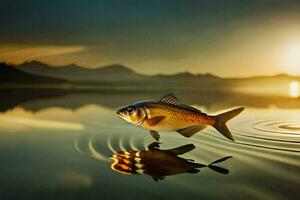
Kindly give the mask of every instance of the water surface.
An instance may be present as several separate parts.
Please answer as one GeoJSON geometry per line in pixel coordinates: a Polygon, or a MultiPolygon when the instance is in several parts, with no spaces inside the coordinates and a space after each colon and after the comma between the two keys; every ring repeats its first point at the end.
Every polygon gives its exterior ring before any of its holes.
{"type": "Polygon", "coordinates": [[[193,90],[179,89],[174,92],[182,102],[192,105],[210,114],[222,112],[236,106],[246,106],[246,110],[228,124],[236,141],[235,143],[228,140],[211,128],[206,129],[191,138],[185,138],[174,132],[161,133],[161,144],[153,149],[153,140],[147,131],[127,124],[115,115],[116,109],[137,100],[157,99],[170,91],[165,89],[143,91],[127,89],[125,90],[106,90],[83,92],[52,91],[48,92],[35,90],[1,91],[0,136],[0,157],[1,161],[0,194],[1,199],[129,199],[135,198],[150,199],[181,199],[185,198],[210,199],[298,199],[300,183],[300,99],[279,96],[267,97],[250,95],[222,90],[193,90]],[[167,151],[190,144],[187,150],[176,156],[167,151]],[[135,159],[138,152],[147,152],[147,161],[140,167],[139,159],[135,159]],[[158,162],[161,156],[170,156],[165,158],[172,164],[158,162]],[[213,166],[210,163],[222,159],[213,166]],[[118,166],[115,165],[118,158],[118,166]],[[143,171],[138,169],[148,169],[143,171]]]}

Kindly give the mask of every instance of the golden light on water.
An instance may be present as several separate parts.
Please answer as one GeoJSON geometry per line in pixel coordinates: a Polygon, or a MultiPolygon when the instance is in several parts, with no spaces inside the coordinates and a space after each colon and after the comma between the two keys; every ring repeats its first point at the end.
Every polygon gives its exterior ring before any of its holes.
{"type": "Polygon", "coordinates": [[[290,97],[295,98],[296,98],[300,97],[300,83],[297,81],[292,81],[291,83],[290,81],[289,88],[289,93],[290,97]]]}

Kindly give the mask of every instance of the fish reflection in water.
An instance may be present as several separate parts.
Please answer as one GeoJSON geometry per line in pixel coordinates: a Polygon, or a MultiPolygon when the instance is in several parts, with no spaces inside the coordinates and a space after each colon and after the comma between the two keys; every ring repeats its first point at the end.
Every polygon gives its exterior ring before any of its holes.
{"type": "Polygon", "coordinates": [[[208,167],[214,171],[223,174],[228,174],[230,170],[214,165],[224,161],[232,157],[228,156],[217,160],[207,165],[207,164],[196,163],[192,160],[179,157],[181,155],[191,151],[196,147],[192,144],[185,145],[175,148],[163,150],[158,147],[160,143],[154,142],[148,146],[148,150],[138,151],[131,150],[127,151],[119,151],[112,155],[113,162],[111,165],[112,170],[124,174],[145,174],[151,176],[155,181],[162,180],[167,176],[179,174],[184,173],[198,173],[200,168],[208,167]]]}

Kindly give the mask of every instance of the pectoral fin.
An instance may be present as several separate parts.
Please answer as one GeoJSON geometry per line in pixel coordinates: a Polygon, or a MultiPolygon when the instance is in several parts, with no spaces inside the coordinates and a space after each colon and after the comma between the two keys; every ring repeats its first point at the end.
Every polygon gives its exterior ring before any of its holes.
{"type": "Polygon", "coordinates": [[[160,136],[158,132],[151,130],[150,129],[150,133],[153,138],[157,141],[159,141],[160,136]]]}
{"type": "Polygon", "coordinates": [[[206,126],[192,126],[182,129],[176,130],[176,132],[177,132],[184,136],[185,137],[190,137],[201,130],[204,130],[202,129],[206,128],[206,126]]]}
{"type": "Polygon", "coordinates": [[[149,126],[154,126],[162,121],[165,117],[166,116],[157,116],[146,120],[146,121],[149,126]]]}

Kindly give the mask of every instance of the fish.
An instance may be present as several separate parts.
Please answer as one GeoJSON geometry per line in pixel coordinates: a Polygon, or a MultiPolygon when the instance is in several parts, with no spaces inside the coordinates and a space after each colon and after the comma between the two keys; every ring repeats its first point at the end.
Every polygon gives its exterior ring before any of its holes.
{"type": "Polygon", "coordinates": [[[196,147],[192,144],[187,144],[179,147],[168,149],[163,150],[159,148],[160,143],[154,142],[149,145],[147,149],[140,151],[132,150],[120,151],[115,153],[110,157],[113,161],[111,165],[112,170],[125,175],[148,175],[152,177],[154,181],[164,180],[168,176],[175,175],[183,173],[189,173],[194,174],[199,172],[201,168],[207,167],[212,170],[218,173],[225,174],[225,175],[229,173],[229,170],[222,167],[217,166],[216,164],[225,161],[233,156],[227,156],[210,163],[209,165],[205,164],[197,163],[190,159],[186,159],[178,156],[191,151],[196,147]]]}
{"type": "Polygon", "coordinates": [[[130,105],[120,109],[116,112],[119,117],[125,121],[133,125],[149,130],[151,136],[157,141],[159,141],[160,136],[158,132],[163,131],[175,131],[183,136],[188,138],[210,125],[210,126],[214,127],[217,131],[230,140],[235,141],[231,133],[226,124],[229,120],[233,118],[242,112],[246,108],[241,107],[216,115],[209,115],[203,112],[196,108],[181,103],[173,93],[164,96],[158,101],[144,101],[136,102],[130,105]]]}

